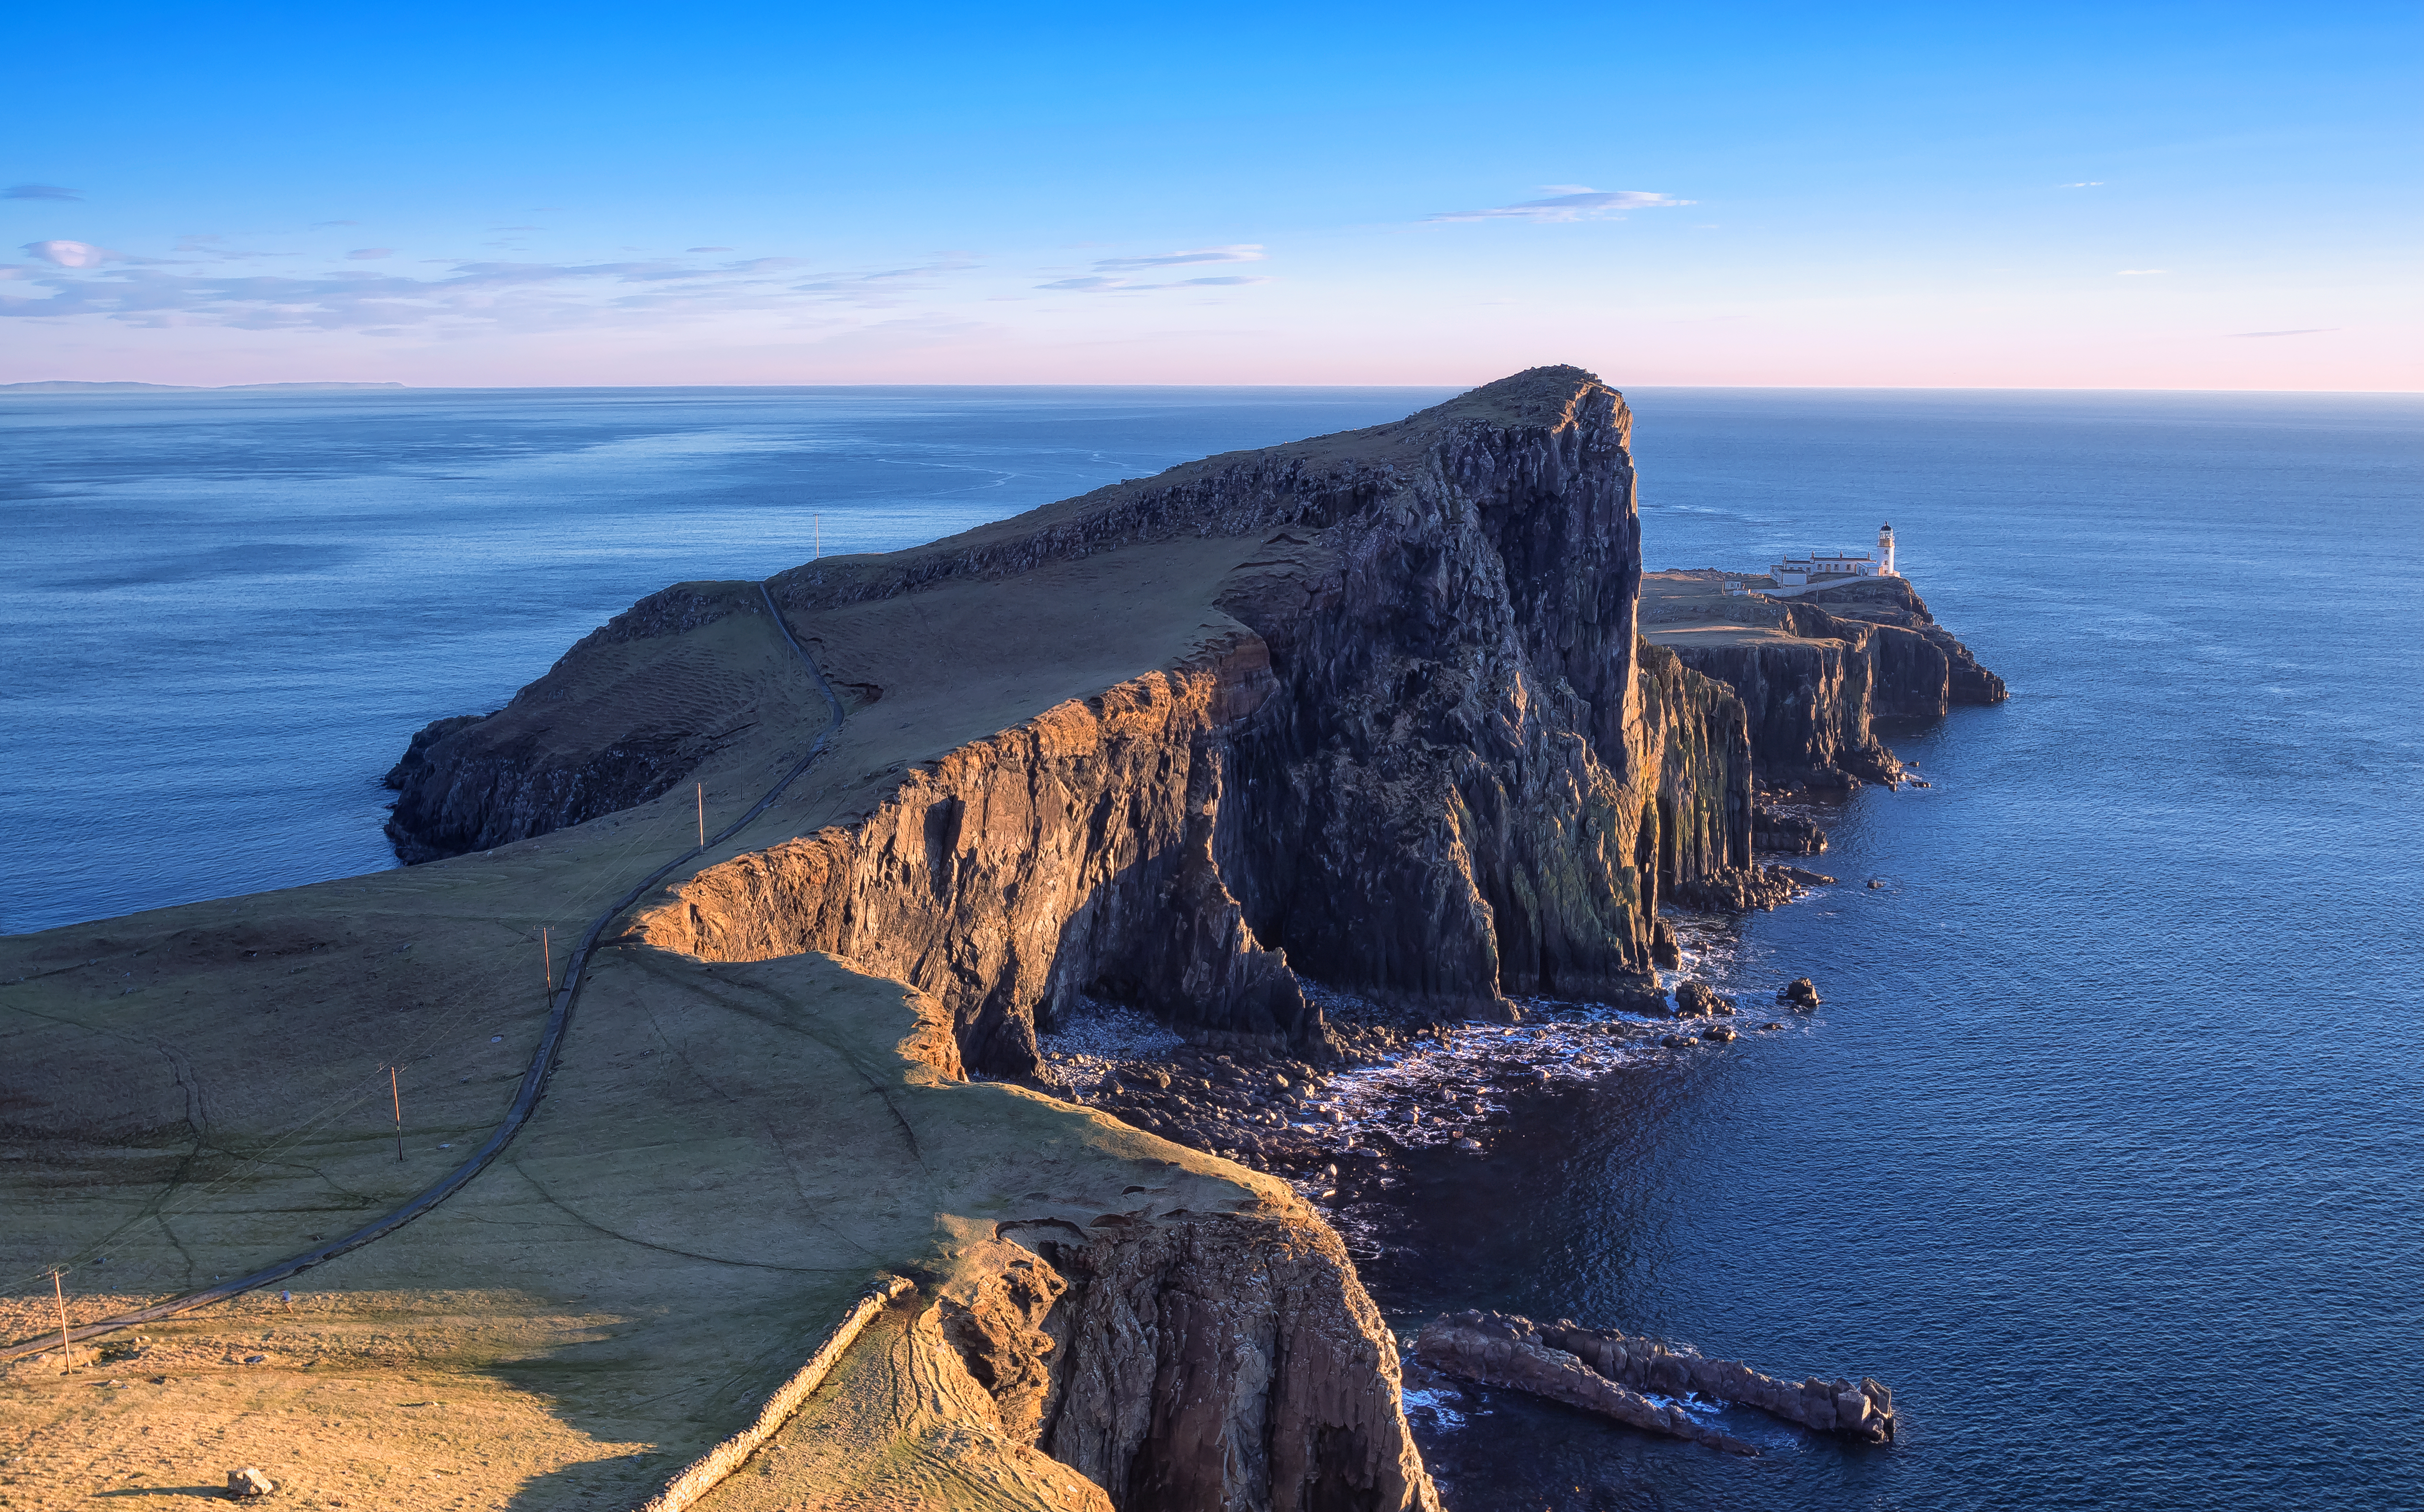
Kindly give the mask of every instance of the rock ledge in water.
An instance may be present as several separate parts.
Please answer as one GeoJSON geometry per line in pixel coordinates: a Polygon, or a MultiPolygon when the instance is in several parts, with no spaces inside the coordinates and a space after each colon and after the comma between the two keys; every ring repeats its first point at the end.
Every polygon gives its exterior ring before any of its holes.
{"type": "Polygon", "coordinates": [[[1471,1313],[1441,1317],[1423,1330],[1415,1347],[1424,1360],[1445,1374],[1486,1384],[1511,1388],[1591,1411],[1647,1431],[1700,1443],[1733,1454],[1756,1456],[1756,1447],[1693,1421],[1680,1407],[1659,1405],[1595,1372],[1571,1353],[1544,1345],[1528,1321],[1501,1314],[1471,1313]]]}

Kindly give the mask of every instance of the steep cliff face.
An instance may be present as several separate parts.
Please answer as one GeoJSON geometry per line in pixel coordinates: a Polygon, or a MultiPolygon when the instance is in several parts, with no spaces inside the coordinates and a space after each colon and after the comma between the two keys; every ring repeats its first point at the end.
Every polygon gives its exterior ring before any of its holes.
{"type": "Polygon", "coordinates": [[[1608,995],[1640,989],[1654,881],[1643,878],[1635,852],[1643,801],[1661,774],[1656,745],[1665,724],[1641,738],[1632,624],[1639,559],[1625,411],[1610,390],[1570,385],[1557,409],[1517,422],[1442,424],[1417,470],[1308,542],[1322,557],[1300,571],[1240,575],[1220,600],[1268,645],[1276,693],[1234,740],[1236,805],[1220,829],[1224,864],[1254,929],[1309,974],[1372,996],[1452,1013],[1500,1012],[1508,995],[1608,995]]]}
{"type": "Polygon", "coordinates": [[[1840,786],[1844,776],[1891,783],[1899,772],[1892,756],[1871,733],[1874,664],[1865,653],[1871,633],[1860,628],[1853,641],[1765,642],[1741,645],[1681,647],[1675,654],[1687,665],[1733,691],[1745,708],[1752,755],[1762,776],[1774,783],[1840,786]]]}
{"type": "Polygon", "coordinates": [[[1956,705],[1996,703],[2007,696],[2002,683],[1935,621],[1916,591],[1903,579],[1866,580],[1785,600],[1726,599],[1716,595],[1717,573],[1655,574],[1654,609],[1644,614],[1644,634],[1668,646],[1685,664],[1728,687],[1743,703],[1753,761],[1762,779],[1779,786],[1841,787],[1849,779],[1890,783],[1900,778],[1901,765],[1872,731],[1872,718],[1883,716],[1939,717],[1956,705]]]}
{"type": "Polygon", "coordinates": [[[865,817],[704,870],[634,922],[635,936],[698,955],[745,960],[819,948],[912,982],[951,1006],[970,1064],[999,1074],[1031,1070],[1034,1025],[1076,993],[1131,1002],[1211,1041],[1317,1048],[1324,1030],[1295,973],[1440,1016],[1508,1014],[1512,996],[1550,994],[1617,1000],[1648,991],[1660,890],[1714,884],[1750,863],[1749,736],[1738,700],[1666,654],[1642,651],[1633,629],[1639,565],[1627,415],[1617,394],[1571,369],[1522,374],[1393,426],[1201,463],[914,552],[802,569],[776,581],[776,599],[839,678],[863,682],[849,626],[955,585],[1012,583],[1055,561],[1104,557],[1103,571],[1156,572],[1157,543],[1225,536],[1239,545],[1204,584],[1208,627],[1183,659],[905,772],[865,817]]]}
{"type": "MultiPolygon", "coordinates": [[[[926,1289],[877,1341],[893,1360],[860,1365],[892,1377],[879,1394],[915,1398],[930,1422],[885,1424],[891,1446],[861,1444],[848,1465],[799,1463],[780,1446],[701,1505],[704,1512],[905,1505],[1108,1506],[1123,1512],[1437,1512],[1437,1496],[1404,1424],[1396,1347],[1332,1233],[1290,1200],[1233,1213],[1139,1214],[1083,1233],[1065,1221],[1015,1221],[939,1255],[926,1289]],[[928,1502],[889,1465],[931,1454],[967,1479],[973,1437],[1007,1489],[1046,1493],[928,1502]]],[[[830,1440],[838,1425],[812,1413],[789,1437],[830,1440]]]]}
{"type": "MultiPolygon", "coordinates": [[[[1753,724],[1731,691],[1635,634],[1640,568],[1628,414],[1618,394],[1576,369],[1537,369],[1391,425],[1191,464],[903,553],[822,561],[757,584],[689,584],[647,601],[579,646],[498,714],[431,732],[401,768],[397,834],[432,854],[548,833],[700,773],[708,793],[757,791],[826,724],[780,631],[787,626],[853,706],[804,779],[727,852],[669,885],[631,915],[615,959],[717,963],[701,982],[818,967],[910,985],[936,1018],[910,1057],[937,1076],[1033,1074],[1037,1027],[1081,995],[1139,1005],[1199,1042],[1321,1052],[1330,1031],[1303,986],[1311,979],[1425,1015],[1511,1015],[1528,994],[1621,1001],[1654,992],[1661,899],[1752,902],[1753,724]]],[[[992,1434],[1080,1470],[1123,1508],[1424,1509],[1435,1504],[1398,1411],[1395,1352],[1334,1234],[1275,1183],[1257,1202],[1209,1204],[1139,1185],[1136,1211],[1000,1225],[1036,1258],[953,1271],[905,1340],[954,1350],[992,1434]]]]}
{"type": "Polygon", "coordinates": [[[1082,1237],[1056,1225],[1013,1227],[1006,1259],[980,1254],[938,1301],[945,1331],[997,1401],[1006,1426],[1108,1491],[1115,1506],[1157,1512],[1215,1512],[1248,1507],[1282,1512],[1436,1506],[1434,1494],[1402,1421],[1395,1345],[1333,1232],[1302,1213],[1279,1209],[1192,1215],[1117,1224],[1082,1237]]]}
{"type": "Polygon", "coordinates": [[[760,960],[821,950],[919,988],[951,1008],[965,1057],[979,1067],[1020,1074],[1033,1067],[1036,1010],[1059,995],[1100,990],[1189,1006],[1188,1020],[1205,1036],[1268,1045],[1318,1042],[1321,1024],[1282,956],[1265,949],[1245,924],[1211,854],[1211,832],[1224,795],[1221,738],[1269,696],[1271,680],[1260,643],[1239,630],[1208,645],[1182,664],[1117,685],[1093,699],[1067,704],[907,773],[860,823],[831,827],[708,868],[633,925],[630,936],[713,960],[760,960]]]}

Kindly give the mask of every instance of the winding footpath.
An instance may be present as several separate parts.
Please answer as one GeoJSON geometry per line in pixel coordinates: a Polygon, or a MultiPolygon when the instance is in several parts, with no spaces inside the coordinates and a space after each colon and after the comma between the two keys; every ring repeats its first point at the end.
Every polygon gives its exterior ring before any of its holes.
{"type": "MultiPolygon", "coordinates": [[[[721,846],[755,820],[826,752],[846,717],[843,706],[821,669],[797,640],[763,581],[759,590],[774,625],[818,685],[831,710],[832,722],[805,756],[742,816],[696,848],[662,866],[638,882],[594,920],[568,959],[551,1003],[550,1014],[508,1113],[479,1149],[439,1181],[397,1207],[346,1235],[235,1279],[180,1295],[138,1310],[69,1329],[69,1341],[81,1341],[199,1309],[291,1278],[320,1264],[380,1239],[437,1207],[473,1180],[505,1150],[535,1112],[564,1046],[587,965],[605,930],[665,878],[721,846]]],[[[0,1348],[0,1363],[39,1353],[59,1343],[56,1331],[0,1348]]]]}

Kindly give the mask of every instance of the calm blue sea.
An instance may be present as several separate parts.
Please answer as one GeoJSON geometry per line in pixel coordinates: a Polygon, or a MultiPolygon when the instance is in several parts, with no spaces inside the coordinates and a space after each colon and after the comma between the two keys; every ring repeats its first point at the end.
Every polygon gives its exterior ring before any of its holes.
{"type": "MultiPolygon", "coordinates": [[[[1755,567],[1779,548],[1862,547],[1890,518],[1907,573],[2014,696],[1890,737],[1937,786],[1855,798],[1819,865],[1850,883],[1747,922],[1690,921],[1698,969],[1749,992],[1807,973],[1828,998],[1815,1021],[1545,1096],[1487,1156],[1415,1157],[1379,1220],[1390,1251],[1365,1278],[1401,1325],[1448,1306],[1501,1306],[1658,1334],[1781,1370],[1874,1374],[1896,1388],[1904,1441],[1862,1451],[1728,1417],[1770,1452],[1747,1462],[1667,1445],[1497,1393],[1451,1393],[1415,1415],[1452,1508],[2392,1508],[2424,1506],[2424,866],[2405,824],[2423,797],[2424,402],[2384,397],[1634,390],[1650,564],[1755,567]]],[[[383,867],[381,773],[422,722],[498,704],[582,634],[646,592],[680,578],[764,576],[809,553],[901,546],[1189,457],[1399,417],[1434,390],[534,390],[530,391],[0,399],[0,501],[11,548],[0,613],[0,929],[18,931],[383,867]]]]}

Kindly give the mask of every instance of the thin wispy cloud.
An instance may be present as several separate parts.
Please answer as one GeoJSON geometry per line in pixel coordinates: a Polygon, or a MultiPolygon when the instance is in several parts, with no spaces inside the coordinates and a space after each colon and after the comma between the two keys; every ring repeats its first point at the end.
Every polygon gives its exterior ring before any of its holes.
{"type": "Polygon", "coordinates": [[[76,201],[82,199],[81,194],[75,190],[62,186],[35,183],[19,183],[0,191],[0,199],[14,199],[56,200],[76,201]]]}
{"type": "Polygon", "coordinates": [[[1242,244],[1140,257],[1097,260],[1093,265],[1098,272],[1156,268],[1202,263],[1267,262],[1268,254],[1260,244],[1242,244]]]}
{"type": "Polygon", "coordinates": [[[2057,185],[2057,187],[2068,189],[2079,189],[2104,186],[2104,181],[2084,181],[2057,185]]]}
{"type": "Polygon", "coordinates": [[[1260,263],[1268,259],[1262,244],[1237,244],[1227,246],[1141,256],[1103,259],[1093,262],[1094,272],[1049,281],[1036,286],[1046,291],[1087,293],[1138,292],[1207,286],[1237,286],[1272,281],[1268,276],[1211,276],[1164,281],[1142,281],[1128,275],[1145,270],[1213,263],[1260,263]]]}
{"type": "Polygon", "coordinates": [[[2226,333],[2231,339],[2253,339],[2288,337],[2325,333],[2339,330],[2341,327],[2308,327],[2288,329],[2252,331],[2226,333]]]}
{"type": "Polygon", "coordinates": [[[212,326],[255,330],[357,330],[381,335],[421,330],[439,335],[667,324],[734,312],[773,313],[836,304],[875,309],[899,308],[924,279],[971,264],[954,262],[799,279],[800,259],[770,258],[709,267],[677,259],[567,263],[497,261],[451,263],[443,274],[427,278],[364,268],[293,277],[194,271],[78,243],[50,242],[25,248],[48,266],[20,266],[14,285],[43,287],[42,295],[0,294],[0,317],[98,319],[150,327],[212,326]]]}
{"type": "Polygon", "coordinates": [[[1035,287],[1047,291],[1089,293],[1140,292],[1210,286],[1239,286],[1272,282],[1273,279],[1268,276],[1214,276],[1158,282],[1140,282],[1115,275],[1089,275],[1047,282],[1035,287]]]}
{"type": "Polygon", "coordinates": [[[1423,217],[1427,222],[1473,222],[1493,220],[1514,220],[1539,223],[1557,223],[1622,218],[1625,212],[1645,209],[1674,208],[1697,203],[1659,192],[1627,190],[1604,191],[1580,185],[1544,185],[1551,195],[1547,198],[1484,209],[1438,213],[1423,217]]]}
{"type": "Polygon", "coordinates": [[[729,247],[694,247],[685,249],[687,254],[694,254],[728,253],[736,249],[729,247]]]}
{"type": "Polygon", "coordinates": [[[383,259],[392,256],[395,249],[388,247],[368,247],[351,250],[345,254],[346,259],[359,261],[383,259]]]}

